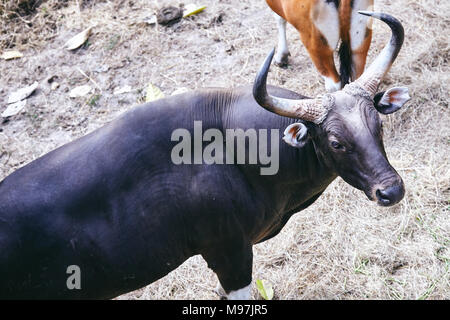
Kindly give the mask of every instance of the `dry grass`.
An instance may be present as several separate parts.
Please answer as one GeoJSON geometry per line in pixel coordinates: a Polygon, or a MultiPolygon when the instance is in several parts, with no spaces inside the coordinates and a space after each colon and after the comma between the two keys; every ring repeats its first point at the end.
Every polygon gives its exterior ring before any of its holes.
{"type": "MultiPolygon", "coordinates": [[[[448,151],[450,146],[449,77],[449,37],[448,32],[450,4],[447,0],[389,1],[377,1],[377,10],[392,13],[403,22],[406,33],[405,45],[382,87],[404,85],[409,86],[413,99],[403,109],[385,119],[385,144],[391,162],[404,179],[407,191],[404,201],[392,208],[380,208],[368,201],[364,195],[338,178],[313,206],[295,215],[279,235],[270,241],[255,246],[254,279],[267,279],[273,284],[276,299],[450,299],[450,169],[448,151]]],[[[68,1],[62,6],[53,6],[58,1],[50,0],[42,3],[31,14],[2,21],[0,33],[0,49],[14,47],[24,51],[25,58],[13,61],[0,61],[0,104],[14,89],[37,80],[41,82],[41,89],[29,102],[25,111],[0,126],[0,179],[19,167],[48,151],[96,128],[137,103],[143,95],[138,91],[118,97],[111,94],[115,88],[128,84],[137,89],[143,89],[149,81],[157,85],[168,95],[180,87],[197,88],[207,86],[231,87],[251,82],[260,63],[272,46],[276,44],[276,26],[264,1],[244,1],[232,0],[210,3],[205,12],[171,27],[145,26],[136,22],[152,13],[158,6],[175,1],[86,1],[68,1]],[[77,67],[94,79],[102,89],[94,93],[99,96],[95,104],[90,104],[91,99],[68,99],[68,88],[90,81],[77,71],[77,67]],[[66,38],[91,25],[96,25],[88,45],[73,54],[60,49],[66,38]],[[45,80],[52,75],[57,75],[62,87],[52,92],[45,80]],[[47,16],[42,14],[43,6],[51,9],[47,16]],[[48,29],[46,21],[54,21],[54,27],[48,29]],[[35,21],[29,29],[24,25],[31,20],[35,21]],[[107,71],[97,71],[107,66],[107,71]],[[216,22],[221,15],[223,22],[216,22]]],[[[119,299],[217,299],[213,292],[217,279],[200,257],[196,256],[162,279],[140,290],[124,295],[119,299]]],[[[319,94],[323,89],[323,85],[294,29],[290,27],[288,32],[291,54],[291,66],[286,70],[273,68],[268,82],[309,95],[319,94]]],[[[388,28],[377,22],[369,62],[387,42],[388,28]]],[[[259,297],[253,288],[253,298],[259,297]]]]}

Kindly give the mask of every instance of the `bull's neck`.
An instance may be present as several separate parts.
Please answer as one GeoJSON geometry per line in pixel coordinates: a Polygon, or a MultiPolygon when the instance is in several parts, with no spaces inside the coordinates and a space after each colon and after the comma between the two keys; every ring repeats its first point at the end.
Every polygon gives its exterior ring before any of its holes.
{"type": "Polygon", "coordinates": [[[314,196],[323,192],[330,183],[336,178],[336,174],[331,169],[327,167],[318,154],[313,139],[309,140],[303,148],[296,148],[287,144],[281,139],[284,131],[287,126],[295,122],[294,120],[280,117],[278,126],[280,132],[279,147],[279,169],[277,173],[273,175],[262,175],[260,169],[262,165],[255,166],[244,166],[243,170],[254,186],[262,186],[274,199],[274,203],[280,203],[280,210],[286,211],[293,210],[301,205],[306,201],[314,196]]]}
{"type": "MultiPolygon", "coordinates": [[[[274,149],[278,154],[278,168],[274,174],[263,174],[262,168],[269,167],[274,164],[263,165],[259,160],[257,164],[237,164],[241,172],[246,176],[248,183],[252,185],[254,190],[262,191],[262,194],[273,196],[276,203],[292,203],[295,207],[297,201],[301,204],[305,199],[323,191],[336,177],[332,170],[326,167],[318,155],[312,139],[301,148],[295,148],[285,143],[281,138],[286,127],[297,121],[271,113],[257,105],[250,93],[246,91],[242,92],[226,91],[213,91],[208,94],[203,107],[197,105],[192,113],[188,113],[192,120],[199,119],[206,119],[203,123],[203,130],[210,128],[217,128],[221,130],[223,137],[226,137],[226,131],[236,129],[244,131],[255,130],[258,135],[258,151],[261,147],[259,139],[265,139],[260,134],[260,130],[267,130],[267,145],[271,144],[271,137],[275,129],[278,146],[274,149]]],[[[269,146],[271,152],[274,146],[269,146]]],[[[248,160],[248,152],[245,159],[248,160]]]]}

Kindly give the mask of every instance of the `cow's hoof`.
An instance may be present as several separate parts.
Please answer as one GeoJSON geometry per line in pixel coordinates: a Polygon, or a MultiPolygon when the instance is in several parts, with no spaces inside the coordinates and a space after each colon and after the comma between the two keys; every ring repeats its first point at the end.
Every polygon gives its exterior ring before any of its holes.
{"type": "Polygon", "coordinates": [[[335,82],[330,78],[323,76],[325,83],[325,87],[327,92],[331,93],[337,91],[341,89],[341,81],[335,82]]]}
{"type": "Polygon", "coordinates": [[[283,69],[287,69],[288,67],[288,63],[286,62],[276,62],[275,60],[274,64],[278,67],[283,69]]]}
{"type": "Polygon", "coordinates": [[[281,68],[285,68],[284,69],[288,67],[288,57],[290,54],[288,53],[286,54],[285,54],[280,57],[275,57],[274,62],[275,65],[281,68]]]}

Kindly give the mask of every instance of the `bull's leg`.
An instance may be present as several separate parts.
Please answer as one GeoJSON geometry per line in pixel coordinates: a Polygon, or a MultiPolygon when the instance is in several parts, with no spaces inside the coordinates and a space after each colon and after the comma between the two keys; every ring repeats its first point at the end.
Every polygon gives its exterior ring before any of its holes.
{"type": "MultiPolygon", "coordinates": [[[[208,264],[208,265],[216,274],[227,298],[230,299],[237,299],[241,300],[250,299],[252,275],[252,263],[253,257],[251,244],[242,244],[238,245],[227,246],[220,248],[212,248],[201,254],[208,264]]],[[[220,290],[215,289],[220,292],[220,290]]]]}
{"type": "Polygon", "coordinates": [[[220,283],[218,283],[214,291],[221,299],[234,300],[249,300],[251,296],[251,284],[241,289],[232,291],[228,294],[225,291],[222,287],[220,283]]]}
{"type": "Polygon", "coordinates": [[[276,21],[277,19],[278,31],[278,41],[277,50],[276,54],[274,58],[275,60],[275,64],[281,67],[286,67],[288,63],[289,50],[288,49],[286,34],[286,20],[282,18],[282,17],[275,13],[274,14],[276,21]]]}
{"type": "Polygon", "coordinates": [[[238,290],[231,291],[231,292],[227,294],[227,299],[230,300],[249,300],[251,297],[251,284],[250,284],[245,287],[238,290]]]}

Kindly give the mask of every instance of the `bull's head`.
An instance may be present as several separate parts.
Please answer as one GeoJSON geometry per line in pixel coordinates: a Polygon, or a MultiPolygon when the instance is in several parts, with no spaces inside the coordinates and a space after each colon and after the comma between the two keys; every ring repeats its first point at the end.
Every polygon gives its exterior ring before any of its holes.
{"type": "Polygon", "coordinates": [[[388,114],[397,111],[404,103],[410,99],[407,88],[397,87],[390,89],[385,92],[377,93],[379,84],[397,56],[404,40],[404,31],[400,22],[392,16],[383,13],[359,12],[384,21],[392,29],[392,36],[390,41],[368,69],[356,81],[345,86],[342,90],[312,99],[293,100],[280,98],[269,95],[266,90],[266,82],[268,70],[273,56],[273,50],[267,58],[258,74],[254,85],[253,94],[257,102],[266,109],[277,114],[306,121],[306,126],[302,123],[295,123],[286,128],[284,140],[295,147],[301,147],[309,137],[313,138],[317,155],[326,166],[340,176],[351,185],[365,192],[369,199],[376,201],[383,206],[389,206],[397,203],[404,197],[404,185],[402,179],[390,164],[386,156],[382,139],[382,124],[379,113],[388,114]]]}

